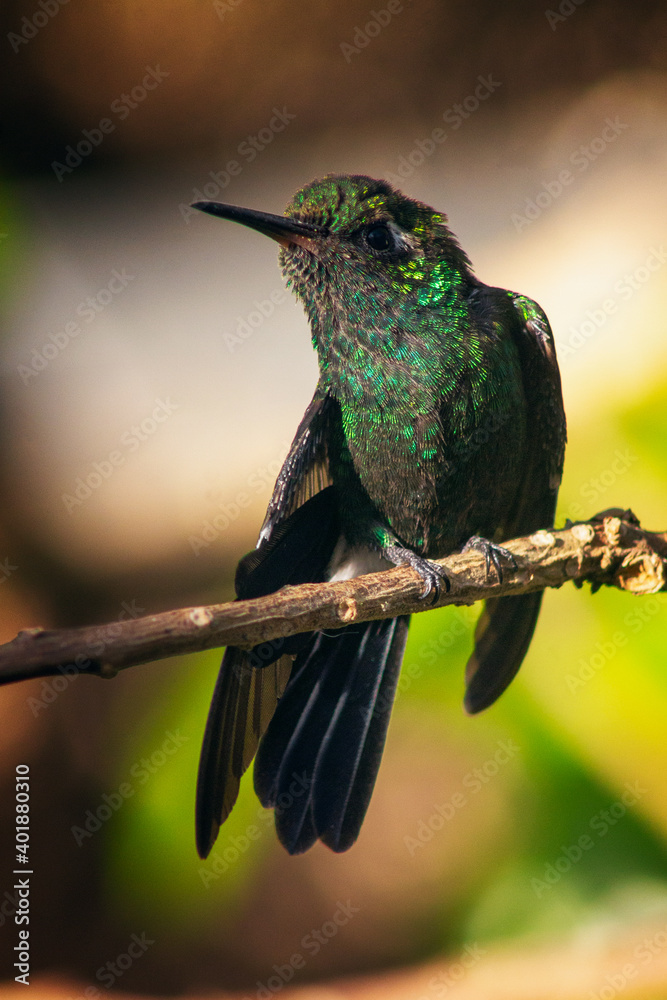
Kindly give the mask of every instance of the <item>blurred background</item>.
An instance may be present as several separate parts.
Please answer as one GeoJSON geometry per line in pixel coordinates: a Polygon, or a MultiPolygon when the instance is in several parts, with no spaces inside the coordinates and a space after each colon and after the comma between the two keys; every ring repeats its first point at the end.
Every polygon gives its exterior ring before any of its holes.
{"type": "MultiPolygon", "coordinates": [[[[279,213],[299,186],[330,171],[382,176],[444,212],[482,280],[534,296],[550,317],[558,346],[569,425],[569,443],[557,525],[613,506],[632,507],[646,528],[667,529],[667,183],[667,11],[663,4],[562,0],[559,5],[421,0],[303,4],[282,1],[6,0],[2,8],[0,212],[1,404],[0,633],[7,642],[22,628],[83,625],[231,598],[234,564],[253,545],[276,474],[316,381],[316,363],[304,314],[282,285],[272,242],[188,209],[204,197],[279,213]]],[[[57,678],[2,689],[0,709],[2,976],[13,979],[13,788],[16,763],[29,763],[32,777],[32,969],[59,997],[235,991],[258,1000],[302,986],[306,996],[481,997],[667,997],[666,599],[568,588],[547,594],[538,630],[520,676],[496,706],[472,720],[462,714],[463,670],[478,609],[448,609],[415,617],[378,785],[359,842],[341,857],[319,847],[296,859],[284,854],[247,778],[240,801],[207,863],[195,856],[193,826],[195,767],[220,651],[138,667],[105,684],[91,677],[57,678]]]]}

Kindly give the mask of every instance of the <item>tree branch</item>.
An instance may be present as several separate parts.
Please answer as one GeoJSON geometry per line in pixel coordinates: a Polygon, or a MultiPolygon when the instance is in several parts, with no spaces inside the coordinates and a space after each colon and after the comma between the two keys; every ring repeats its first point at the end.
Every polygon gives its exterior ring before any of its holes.
{"type": "Polygon", "coordinates": [[[61,673],[81,672],[111,678],[121,669],[167,657],[228,645],[249,647],[277,641],[291,634],[319,629],[337,629],[349,624],[417,612],[447,605],[467,605],[486,598],[523,594],[572,582],[580,586],[587,580],[594,590],[605,584],[636,594],[651,594],[667,589],[667,533],[644,532],[630,510],[611,509],[560,531],[544,531],[503,544],[513,553],[517,569],[504,568],[502,583],[492,568],[488,580],[483,556],[472,551],[437,560],[446,570],[452,587],[432,604],[419,599],[424,582],[409,568],[401,567],[336,583],[308,584],[285,588],[262,598],[205,607],[189,608],[105,625],[62,630],[28,629],[0,648],[0,684],[61,673]]]}

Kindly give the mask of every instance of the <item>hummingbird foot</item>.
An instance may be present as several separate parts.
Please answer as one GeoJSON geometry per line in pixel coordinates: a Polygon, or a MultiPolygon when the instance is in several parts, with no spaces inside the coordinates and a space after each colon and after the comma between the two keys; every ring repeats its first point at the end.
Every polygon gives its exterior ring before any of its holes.
{"type": "Polygon", "coordinates": [[[511,570],[517,570],[517,564],[513,555],[509,550],[486,539],[480,536],[475,535],[470,538],[461,551],[464,553],[473,550],[482,552],[485,558],[487,582],[490,575],[491,563],[494,566],[499,583],[503,583],[503,573],[501,560],[505,560],[511,570]]]}
{"type": "Polygon", "coordinates": [[[383,549],[382,555],[397,566],[406,565],[413,569],[421,578],[424,582],[424,589],[421,595],[422,600],[426,598],[433,593],[432,604],[436,601],[444,584],[446,593],[450,590],[450,581],[443,567],[418,555],[411,550],[399,545],[391,545],[383,549]]]}

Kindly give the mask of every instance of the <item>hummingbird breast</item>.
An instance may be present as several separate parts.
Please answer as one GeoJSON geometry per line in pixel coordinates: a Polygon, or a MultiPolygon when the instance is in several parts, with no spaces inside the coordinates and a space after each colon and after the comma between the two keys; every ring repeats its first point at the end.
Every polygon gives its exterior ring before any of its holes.
{"type": "Polygon", "coordinates": [[[351,543],[363,533],[370,518],[386,522],[404,545],[433,559],[459,548],[474,534],[501,540],[517,494],[526,444],[526,405],[517,351],[509,337],[491,343],[481,352],[475,349],[449,355],[444,364],[436,358],[425,380],[421,369],[406,373],[404,365],[393,371],[385,364],[381,377],[362,379],[363,391],[352,396],[344,387],[352,381],[349,372],[338,395],[341,414],[340,433],[332,465],[333,479],[342,493],[343,531],[351,543]]]}

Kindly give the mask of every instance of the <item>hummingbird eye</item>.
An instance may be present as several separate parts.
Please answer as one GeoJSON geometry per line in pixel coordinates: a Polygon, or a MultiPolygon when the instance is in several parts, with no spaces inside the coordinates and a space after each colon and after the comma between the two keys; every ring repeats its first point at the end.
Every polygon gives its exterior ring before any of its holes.
{"type": "Polygon", "coordinates": [[[386,251],[394,248],[394,241],[391,233],[387,226],[382,224],[374,225],[368,229],[365,235],[366,241],[371,248],[378,252],[386,251]]]}

